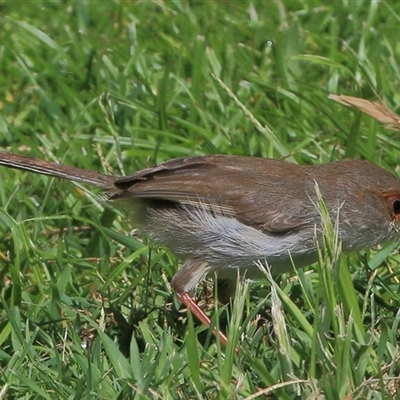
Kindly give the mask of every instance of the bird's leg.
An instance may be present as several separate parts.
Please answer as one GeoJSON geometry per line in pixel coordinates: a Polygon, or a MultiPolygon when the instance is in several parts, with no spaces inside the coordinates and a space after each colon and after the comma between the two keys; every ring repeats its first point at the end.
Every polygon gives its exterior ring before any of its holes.
{"type": "MultiPolygon", "coordinates": [[[[193,289],[197,286],[200,281],[206,276],[209,269],[208,263],[200,259],[193,258],[186,261],[180,270],[175,275],[172,280],[171,284],[179,300],[209,329],[211,325],[211,322],[209,318],[198,305],[189,293],[193,289]]],[[[220,341],[225,347],[227,344],[227,338],[225,334],[215,328],[213,330],[213,334],[220,339],[220,341]]]]}
{"type": "MultiPolygon", "coordinates": [[[[210,328],[211,322],[209,318],[198,305],[195,301],[192,296],[191,296],[186,292],[176,292],[176,295],[181,302],[186,306],[188,310],[200,320],[206,327],[210,328]]],[[[221,344],[226,347],[227,345],[227,338],[225,334],[221,331],[214,328],[213,330],[213,334],[220,339],[221,344]]]]}

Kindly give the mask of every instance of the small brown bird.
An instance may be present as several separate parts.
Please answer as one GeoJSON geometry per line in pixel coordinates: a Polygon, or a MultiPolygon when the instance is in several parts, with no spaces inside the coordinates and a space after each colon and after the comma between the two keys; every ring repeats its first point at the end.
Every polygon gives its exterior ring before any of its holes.
{"type": "MultiPolygon", "coordinates": [[[[0,165],[90,184],[108,190],[110,202],[118,202],[134,211],[134,223],[143,234],[168,247],[185,262],[172,279],[172,286],[178,298],[208,327],[211,322],[194,300],[191,293],[206,275],[216,275],[227,284],[220,287],[233,288],[239,271],[254,279],[261,273],[256,265],[257,261],[266,262],[274,275],[290,270],[293,263],[298,269],[317,261],[315,234],[320,240],[321,224],[315,188],[317,184],[333,221],[338,221],[338,231],[344,252],[355,252],[400,238],[400,182],[397,177],[378,166],[366,161],[350,159],[316,166],[301,166],[278,160],[260,158],[217,155],[173,159],[153,167],[144,169],[125,177],[117,178],[113,176],[0,151],[0,165]]],[[[221,333],[221,341],[226,344],[226,337],[221,333]]]]}

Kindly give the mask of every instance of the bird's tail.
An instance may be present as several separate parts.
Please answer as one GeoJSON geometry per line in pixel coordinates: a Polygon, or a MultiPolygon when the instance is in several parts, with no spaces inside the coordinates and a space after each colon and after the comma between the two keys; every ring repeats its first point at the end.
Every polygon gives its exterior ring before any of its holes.
{"type": "Polygon", "coordinates": [[[93,185],[106,189],[112,189],[116,178],[111,175],[103,174],[95,171],[91,171],[75,167],[71,167],[65,165],[47,161],[37,158],[19,155],[7,152],[0,151],[0,164],[6,167],[19,169],[27,171],[50,176],[93,185]]]}

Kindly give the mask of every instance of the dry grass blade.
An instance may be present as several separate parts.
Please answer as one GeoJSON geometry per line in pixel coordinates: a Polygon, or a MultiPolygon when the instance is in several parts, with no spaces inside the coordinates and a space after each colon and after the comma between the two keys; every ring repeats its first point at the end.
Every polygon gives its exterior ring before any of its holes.
{"type": "Polygon", "coordinates": [[[347,106],[351,106],[374,118],[375,119],[380,122],[391,126],[392,128],[400,129],[400,117],[391,110],[382,102],[373,102],[360,98],[350,96],[342,95],[337,95],[331,94],[327,97],[339,103],[347,106]]]}
{"type": "Polygon", "coordinates": [[[288,382],[282,382],[267,388],[261,390],[245,398],[247,399],[244,400],[252,400],[256,398],[261,396],[270,395],[274,390],[279,389],[283,387],[285,387],[289,385],[303,383],[310,385],[310,382],[307,380],[302,380],[298,379],[288,382]]]}

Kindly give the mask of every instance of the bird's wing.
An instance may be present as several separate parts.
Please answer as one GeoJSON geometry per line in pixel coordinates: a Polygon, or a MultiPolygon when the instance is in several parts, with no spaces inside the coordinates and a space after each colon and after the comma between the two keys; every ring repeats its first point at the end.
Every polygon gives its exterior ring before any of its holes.
{"type": "Polygon", "coordinates": [[[115,186],[118,190],[117,194],[112,196],[111,200],[135,198],[162,200],[185,205],[200,207],[229,216],[234,217],[246,224],[250,224],[264,231],[283,234],[290,231],[298,229],[315,217],[316,210],[304,189],[307,179],[307,175],[303,167],[282,161],[251,157],[219,156],[204,156],[175,159],[166,162],[152,168],[147,168],[124,178],[120,178],[115,181],[115,186]]]}

